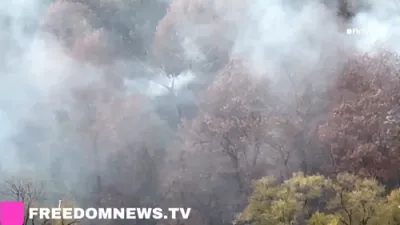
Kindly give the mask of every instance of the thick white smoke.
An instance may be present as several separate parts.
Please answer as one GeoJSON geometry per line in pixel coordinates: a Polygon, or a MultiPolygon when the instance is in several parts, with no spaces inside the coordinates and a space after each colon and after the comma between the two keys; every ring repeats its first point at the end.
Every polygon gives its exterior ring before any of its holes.
{"type": "MultiPolygon", "coordinates": [[[[400,4],[398,0],[372,1],[373,0],[353,2],[355,17],[347,22],[337,18],[337,4],[313,0],[300,1],[296,0],[255,0],[243,5],[248,7],[247,14],[223,14],[246,18],[238,21],[238,33],[232,37],[235,44],[231,57],[242,57],[249,61],[255,70],[272,78],[281,78],[285,73],[300,77],[312,74],[312,79],[319,84],[326,82],[322,74],[339,68],[346,58],[339,57],[343,52],[352,53],[372,51],[378,46],[394,51],[400,51],[400,44],[397,40],[400,36],[400,4]],[[358,35],[348,35],[345,30],[349,28],[363,30],[368,33],[358,35]]],[[[0,126],[0,147],[2,151],[0,162],[5,171],[19,171],[23,165],[19,161],[9,138],[18,130],[20,121],[36,103],[52,101],[54,92],[67,91],[69,86],[84,82],[100,73],[96,69],[76,62],[64,53],[64,49],[52,38],[36,33],[35,28],[46,8],[41,0],[13,0],[0,2],[0,126]],[[75,79],[69,79],[72,73],[75,79]]],[[[160,78],[153,82],[146,81],[133,83],[130,87],[152,95],[158,95],[167,93],[165,88],[156,83],[160,82],[168,86],[170,81],[160,78]]],[[[188,72],[188,76],[183,76],[181,82],[177,81],[176,86],[187,84],[193,75],[188,72]]],[[[196,56],[192,42],[181,43],[188,48],[186,52],[196,56]]],[[[279,85],[279,91],[284,92],[292,87],[288,85],[279,85]]],[[[220,4],[231,4],[230,0],[219,0],[220,4]]],[[[194,27],[193,31],[200,31],[194,27]]],[[[125,69],[130,72],[131,67],[125,69]]]]}
{"type": "Polygon", "coordinates": [[[356,45],[360,50],[367,51],[373,50],[377,47],[385,48],[396,52],[400,51],[400,43],[397,41],[400,36],[400,1],[396,0],[390,0],[381,2],[369,0],[361,2],[363,5],[357,13],[349,26],[350,27],[359,29],[365,32],[354,37],[356,45]]]}

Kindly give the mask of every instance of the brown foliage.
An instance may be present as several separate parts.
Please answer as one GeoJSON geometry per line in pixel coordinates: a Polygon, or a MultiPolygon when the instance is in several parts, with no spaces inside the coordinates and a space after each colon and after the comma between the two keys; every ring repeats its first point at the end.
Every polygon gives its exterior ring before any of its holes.
{"type": "Polygon", "coordinates": [[[68,46],[72,46],[77,38],[83,37],[90,33],[91,33],[92,27],[89,21],[92,19],[93,15],[91,11],[87,6],[83,4],[78,2],[74,2],[59,0],[52,2],[42,20],[42,29],[54,35],[57,39],[62,41],[68,46]]]}
{"type": "Polygon", "coordinates": [[[243,184],[244,173],[249,174],[255,172],[264,142],[269,132],[268,125],[270,123],[268,109],[266,102],[268,94],[268,86],[265,77],[257,77],[253,74],[249,74],[246,65],[239,61],[232,61],[222,72],[217,80],[208,89],[203,95],[199,103],[200,108],[197,117],[192,121],[183,123],[183,132],[185,144],[189,151],[199,151],[219,153],[227,156],[230,161],[239,185],[244,188],[243,184]]]}
{"type": "Polygon", "coordinates": [[[234,41],[236,36],[236,31],[239,21],[243,20],[246,7],[243,6],[245,1],[234,1],[227,4],[223,1],[215,1],[195,0],[191,1],[179,0],[173,0],[166,15],[159,23],[156,30],[153,48],[153,52],[156,60],[169,74],[178,74],[186,69],[193,69],[201,71],[215,71],[220,69],[228,62],[228,58],[234,41]]]}
{"type": "Polygon", "coordinates": [[[98,65],[101,65],[110,61],[107,50],[104,30],[100,29],[95,29],[92,25],[97,18],[91,9],[85,4],[78,2],[58,0],[51,4],[46,13],[41,24],[43,30],[53,35],[59,41],[64,44],[71,53],[74,58],[82,62],[87,62],[94,63],[98,65]]]}
{"type": "Polygon", "coordinates": [[[400,159],[399,138],[400,131],[399,120],[394,119],[392,114],[399,114],[400,88],[399,72],[398,67],[399,59],[396,55],[385,52],[378,56],[372,57],[366,56],[357,58],[349,62],[343,73],[339,78],[338,86],[335,93],[336,101],[334,108],[328,121],[320,130],[320,137],[329,144],[329,149],[336,171],[350,171],[359,173],[363,175],[374,176],[383,179],[389,179],[397,176],[400,159]]]}
{"type": "Polygon", "coordinates": [[[260,177],[265,173],[264,166],[267,162],[264,140],[268,133],[269,116],[266,102],[268,95],[268,83],[266,78],[251,72],[245,63],[239,60],[234,60],[229,63],[210,87],[202,93],[199,99],[199,108],[198,115],[192,120],[183,122],[179,132],[181,139],[180,148],[184,151],[178,162],[177,175],[172,181],[172,195],[174,199],[180,199],[184,206],[189,206],[193,208],[193,212],[203,220],[202,224],[216,223],[221,224],[229,224],[234,212],[240,209],[250,189],[251,179],[260,177]],[[226,210],[221,208],[222,204],[227,206],[226,210]],[[228,183],[230,187],[228,191],[225,187],[228,183]]]}
{"type": "Polygon", "coordinates": [[[90,62],[99,65],[107,64],[111,60],[107,52],[107,48],[105,43],[104,32],[103,30],[95,30],[95,31],[83,37],[77,39],[74,43],[72,49],[72,54],[74,58],[82,62],[90,62]]]}
{"type": "MultiPolygon", "coordinates": [[[[67,125],[61,134],[69,132],[77,149],[76,153],[88,163],[80,166],[95,178],[96,191],[88,202],[107,207],[157,206],[168,207],[174,205],[193,208],[193,221],[173,221],[177,224],[230,224],[235,213],[242,210],[252,189],[251,181],[267,174],[279,174],[283,180],[299,169],[307,174],[322,172],[324,166],[331,156],[335,172],[348,171],[393,181],[399,171],[400,159],[400,85],[397,56],[386,53],[377,56],[356,58],[351,61],[340,75],[336,86],[331,89],[331,98],[317,87],[321,80],[329,82],[327,77],[331,72],[326,63],[316,66],[322,73],[314,72],[306,65],[299,67],[296,77],[290,77],[291,86],[273,96],[268,79],[242,60],[229,60],[238,29],[248,24],[246,16],[249,1],[203,0],[173,0],[165,16],[158,24],[153,40],[141,33],[153,25],[138,26],[148,18],[142,15],[152,10],[153,3],[144,6],[142,1],[117,0],[109,1],[57,0],[49,7],[41,27],[55,36],[75,59],[81,62],[89,62],[101,68],[105,77],[98,76],[102,82],[82,87],[74,92],[76,103],[69,114],[62,119],[67,125]],[[176,75],[185,70],[190,69],[211,76],[212,84],[199,94],[197,115],[192,120],[183,120],[177,134],[180,143],[171,146],[164,139],[170,138],[170,131],[154,113],[149,99],[139,95],[127,97],[120,74],[115,72],[118,65],[112,61],[119,57],[147,59],[147,45],[150,39],[152,43],[154,62],[170,75],[176,75]],[[313,89],[311,84],[314,79],[318,81],[313,89]],[[172,159],[168,166],[163,163],[168,159],[172,159]],[[319,127],[321,120],[324,125],[319,127]]],[[[66,143],[60,141],[59,145],[48,144],[51,151],[66,143]]],[[[175,94],[174,88],[169,88],[171,95],[175,94]]]]}
{"type": "Polygon", "coordinates": [[[157,197],[157,193],[160,168],[162,165],[165,141],[169,134],[163,123],[153,112],[148,100],[145,96],[122,96],[118,93],[99,85],[86,88],[77,92],[77,106],[82,110],[84,117],[78,118],[83,138],[87,145],[87,152],[82,154],[95,163],[93,164],[94,168],[89,168],[96,178],[97,185],[94,195],[95,203],[99,206],[111,207],[132,206],[153,206],[153,198],[157,197]]]}

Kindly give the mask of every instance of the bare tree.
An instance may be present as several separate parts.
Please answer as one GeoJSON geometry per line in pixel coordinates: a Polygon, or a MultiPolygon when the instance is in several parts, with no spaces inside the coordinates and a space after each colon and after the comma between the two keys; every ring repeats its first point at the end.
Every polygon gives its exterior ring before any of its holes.
{"type": "MultiPolygon", "coordinates": [[[[17,201],[24,202],[26,213],[25,211],[24,225],[32,224],[33,225],[37,222],[35,218],[30,219],[29,213],[29,209],[33,207],[37,206],[38,201],[40,201],[43,197],[43,183],[39,184],[40,185],[35,185],[33,181],[29,180],[25,180],[14,178],[10,178],[3,183],[5,183],[4,188],[0,193],[2,195],[11,200],[17,201]]],[[[45,220],[40,223],[44,225],[49,221],[45,220]]]]}

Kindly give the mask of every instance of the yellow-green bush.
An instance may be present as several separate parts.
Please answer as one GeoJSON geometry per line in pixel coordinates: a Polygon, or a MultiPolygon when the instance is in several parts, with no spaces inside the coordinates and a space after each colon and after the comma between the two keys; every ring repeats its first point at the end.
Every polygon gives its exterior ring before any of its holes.
{"type": "Polygon", "coordinates": [[[255,183],[255,189],[249,200],[248,206],[240,216],[238,220],[242,222],[250,222],[255,225],[301,225],[305,224],[310,225],[391,225],[400,224],[400,190],[395,190],[386,196],[384,186],[379,184],[376,180],[358,177],[347,173],[337,175],[334,179],[329,179],[319,175],[311,176],[305,176],[302,174],[294,174],[292,178],[282,183],[278,183],[274,178],[269,177],[263,178],[255,183]]]}

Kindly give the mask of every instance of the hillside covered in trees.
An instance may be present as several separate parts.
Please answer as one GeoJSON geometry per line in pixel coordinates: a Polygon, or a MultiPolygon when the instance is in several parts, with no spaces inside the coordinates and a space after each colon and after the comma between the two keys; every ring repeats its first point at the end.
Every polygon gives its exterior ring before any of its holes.
{"type": "MultiPolygon", "coordinates": [[[[189,220],[135,220],[128,223],[139,225],[397,225],[400,221],[400,61],[395,44],[366,51],[368,37],[349,37],[345,32],[346,28],[372,17],[370,24],[385,24],[385,16],[391,15],[393,5],[371,1],[219,0],[81,0],[21,1],[1,4],[0,120],[1,177],[4,181],[0,189],[1,199],[25,201],[29,206],[57,206],[58,200],[82,207],[191,207],[192,211],[189,220]]],[[[75,224],[126,225],[127,221],[80,221],[75,224]]],[[[25,224],[70,224],[62,221],[25,221],[25,224]]]]}

